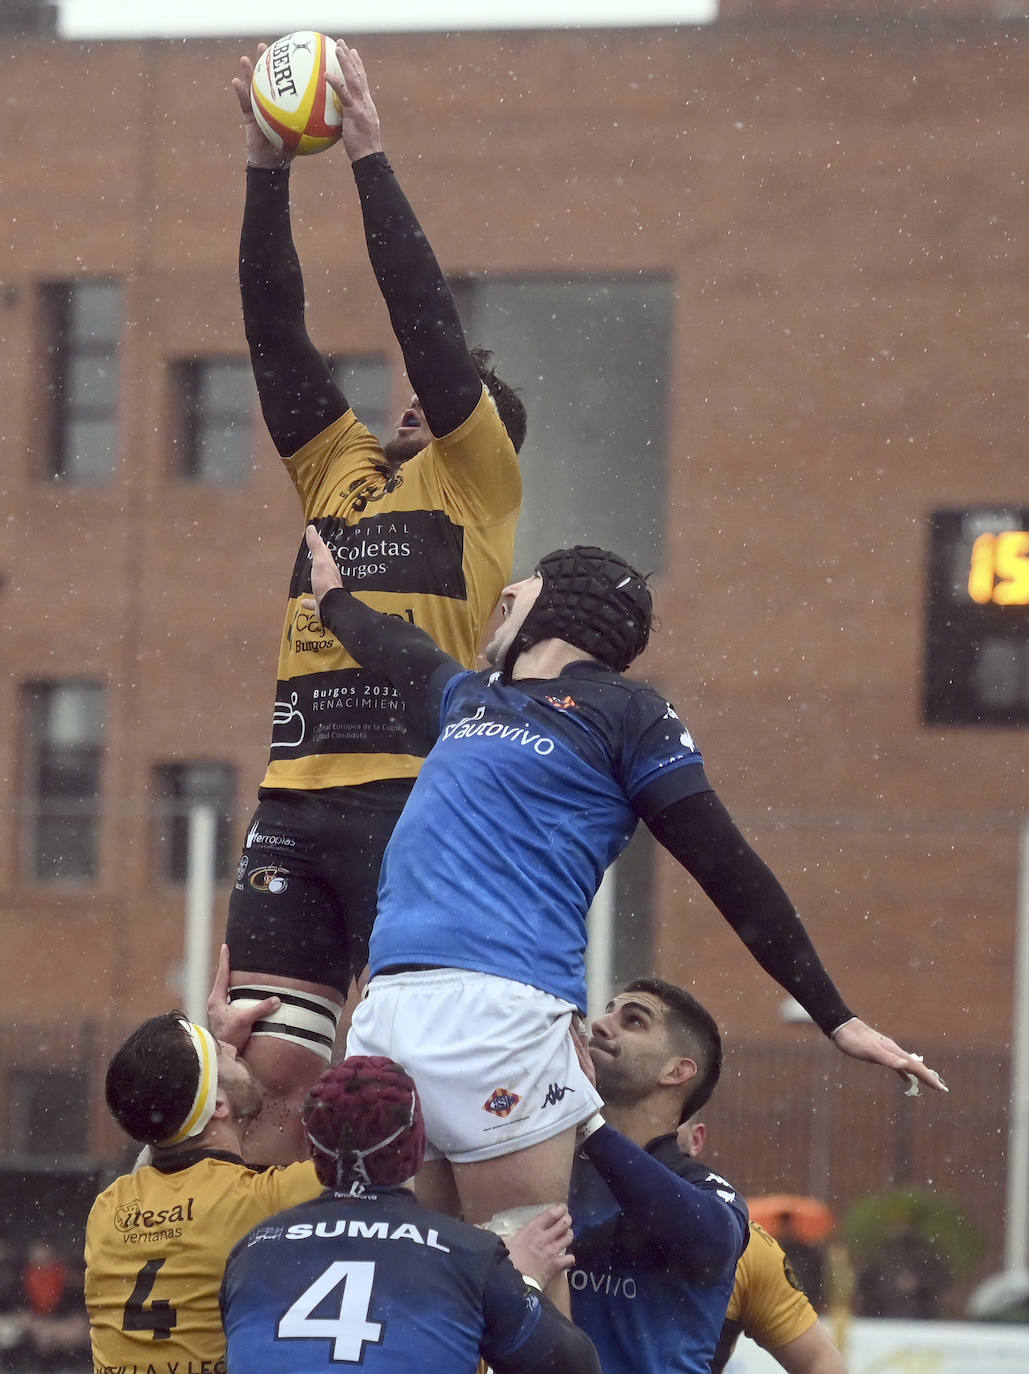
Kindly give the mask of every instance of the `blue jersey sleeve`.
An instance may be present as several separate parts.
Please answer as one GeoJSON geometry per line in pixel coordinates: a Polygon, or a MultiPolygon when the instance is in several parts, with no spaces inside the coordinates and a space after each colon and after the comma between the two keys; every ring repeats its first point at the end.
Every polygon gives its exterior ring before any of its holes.
{"type": "Polygon", "coordinates": [[[670,1267],[675,1267],[688,1281],[710,1284],[720,1281],[734,1267],[749,1239],[749,1217],[746,1204],[727,1181],[677,1150],[663,1162],[608,1125],[591,1134],[583,1149],[617,1201],[622,1211],[621,1224],[645,1239],[670,1267]]]}
{"type": "Polygon", "coordinates": [[[480,1348],[484,1361],[499,1374],[603,1374],[596,1352],[589,1338],[527,1284],[514,1267],[505,1249],[498,1245],[497,1257],[487,1278],[484,1293],[484,1330],[480,1348]]]}
{"type": "Polygon", "coordinates": [[[483,1357],[490,1365],[503,1360],[521,1349],[534,1335],[541,1323],[542,1306],[537,1293],[527,1285],[515,1268],[502,1245],[498,1244],[497,1255],[487,1278],[484,1291],[484,1330],[481,1348],[483,1357]]]}
{"type": "Polygon", "coordinates": [[[618,765],[620,781],[636,813],[646,822],[680,798],[712,789],[704,773],[703,759],[688,729],[671,704],[649,688],[634,692],[625,714],[622,737],[622,753],[618,765]]]}

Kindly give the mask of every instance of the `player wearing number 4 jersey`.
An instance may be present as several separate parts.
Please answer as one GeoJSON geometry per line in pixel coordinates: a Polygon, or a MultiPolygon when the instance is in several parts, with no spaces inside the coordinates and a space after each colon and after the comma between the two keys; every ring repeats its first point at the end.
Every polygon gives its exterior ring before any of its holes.
{"type": "Polygon", "coordinates": [[[420,1206],[406,1184],[421,1165],[426,1135],[415,1085],[398,1064],[380,1057],[353,1057],[323,1074],[312,1089],[302,1115],[318,1173],[327,1190],[319,1198],[270,1218],[236,1246],[228,1262],[222,1292],[229,1374],[319,1374],[330,1369],[360,1368],[368,1374],[473,1374],[481,1355],[500,1374],[601,1374],[590,1340],[541,1297],[538,1288],[552,1269],[573,1262],[562,1254],[570,1233],[564,1208],[556,1222],[556,1238],[529,1278],[517,1272],[501,1241],[492,1234],[420,1206]]]}
{"type": "MultiPolygon", "coordinates": [[[[94,1371],[135,1370],[161,1374],[224,1370],[225,1342],[218,1305],[218,1293],[227,1254],[237,1240],[270,1213],[316,1195],[321,1189],[310,1161],[265,1171],[247,1168],[239,1154],[242,1125],[260,1109],[260,1090],[232,1047],[175,1011],[145,1021],[112,1058],[107,1075],[107,1101],[114,1117],[131,1138],[150,1147],[150,1163],[118,1179],[95,1200],[86,1225],[86,1288],[94,1371]]],[[[261,1002],[252,1014],[273,1009],[261,1002]]],[[[235,1026],[241,1026],[245,1014],[235,1013],[235,1026]]]]}

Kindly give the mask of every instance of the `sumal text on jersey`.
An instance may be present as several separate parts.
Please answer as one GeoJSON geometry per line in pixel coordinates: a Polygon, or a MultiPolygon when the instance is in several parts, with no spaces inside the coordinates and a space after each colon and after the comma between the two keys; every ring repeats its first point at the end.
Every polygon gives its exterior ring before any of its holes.
{"type": "Polygon", "coordinates": [[[451,1252],[449,1247],[440,1242],[437,1229],[428,1229],[423,1235],[416,1225],[405,1222],[391,1227],[387,1221],[382,1220],[369,1223],[357,1218],[340,1218],[330,1222],[296,1223],[275,1234],[278,1228],[268,1227],[258,1228],[249,1239],[251,1244],[270,1239],[305,1240],[312,1236],[329,1239],[344,1237],[384,1240],[405,1240],[447,1253],[451,1252]]]}

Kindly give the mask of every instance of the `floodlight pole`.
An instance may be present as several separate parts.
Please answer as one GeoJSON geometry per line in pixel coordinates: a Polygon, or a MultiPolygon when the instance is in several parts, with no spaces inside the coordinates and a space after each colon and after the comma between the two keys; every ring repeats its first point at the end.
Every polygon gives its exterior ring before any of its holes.
{"type": "Polygon", "coordinates": [[[207,993],[212,975],[211,960],[211,945],[215,855],[216,815],[214,807],[206,802],[190,806],[188,821],[185,936],[184,961],[182,983],[183,1009],[191,1020],[202,1025],[206,1024],[207,993]]]}
{"type": "Polygon", "coordinates": [[[1020,836],[1013,1000],[1013,1033],[1010,1082],[1005,1249],[1005,1269],[1023,1271],[1029,1268],[1029,819],[1022,824],[1020,836]]]}

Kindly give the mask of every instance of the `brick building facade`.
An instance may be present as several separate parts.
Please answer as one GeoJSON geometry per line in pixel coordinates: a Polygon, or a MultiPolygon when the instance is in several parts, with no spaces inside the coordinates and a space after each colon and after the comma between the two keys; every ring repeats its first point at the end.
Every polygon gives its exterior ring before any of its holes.
{"type": "MultiPolygon", "coordinates": [[[[636,557],[652,531],[660,628],[644,666],[686,718],[707,759],[711,780],[796,899],[815,941],[861,1015],[962,1075],[974,1107],[955,1098],[900,1107],[860,1066],[832,1064],[840,1099],[861,1098],[904,1135],[947,1134],[947,1164],[904,1151],[901,1173],[957,1186],[981,1147],[981,1131],[1004,1132],[1020,820],[1029,809],[1024,730],[925,725],[921,707],[929,517],[936,510],[1029,505],[1024,446],[1028,242],[1024,227],[1027,28],[1009,5],[850,4],[846,20],[799,0],[728,0],[707,28],[368,37],[361,40],[393,161],[447,269],[464,279],[485,320],[517,329],[519,285],[555,282],[567,301],[572,427],[588,434],[625,408],[635,345],[659,372],[645,455],[630,437],[601,470],[550,449],[545,424],[528,475],[536,508],[557,502],[562,541],[590,533],[575,526],[575,507],[589,501],[617,531],[639,485],[655,508],[636,528],[636,557]],[[611,290],[634,323],[596,369],[579,286],[611,290]]],[[[183,889],[169,816],[191,786],[190,764],[223,789],[234,849],[251,808],[264,758],[284,584],[300,535],[295,499],[260,423],[252,391],[238,414],[240,369],[246,370],[234,261],[243,188],[231,77],[249,44],[232,41],[65,43],[32,36],[9,41],[0,157],[6,238],[0,320],[7,389],[1,424],[0,590],[6,628],[0,768],[6,1021],[15,1029],[2,1057],[25,1075],[31,1119],[33,1076],[69,1037],[96,1095],[96,1062],[132,1021],[180,998],[183,889]],[[75,399],[73,375],[54,373],[75,350],[76,288],[96,285],[93,333],[117,388],[75,399]],[[206,469],[193,450],[192,406],[215,428],[226,395],[254,467],[206,469]],[[48,766],[96,778],[41,821],[48,766]],[[65,833],[86,845],[77,877],[52,866],[65,833]],[[85,445],[84,470],[60,456],[70,426],[85,445]],[[88,466],[106,423],[112,466],[88,466]]],[[[647,964],[697,987],[734,1045],[750,1138],[805,1131],[794,1096],[746,1080],[747,1054],[780,1046],[785,1067],[804,1035],[780,1017],[781,992],[747,958],[695,888],[665,855],[623,892],[620,950],[625,967],[647,964]]],[[[296,168],[294,219],[309,290],[311,335],[354,366],[372,361],[389,410],[404,403],[394,343],[366,261],[353,189],[343,156],[331,153],[296,168]]],[[[995,1243],[1003,1197],[1002,1138],[975,1188],[995,1243]]],[[[899,1173],[887,1147],[871,1171],[830,1185],[837,1201],[899,1173]]],[[[94,1109],[82,1154],[110,1159],[120,1148],[100,1109],[94,1109]]],[[[726,1141],[722,1158],[763,1183],[772,1176],[726,1141]]],[[[9,1156],[31,1153],[37,1127],[8,1128],[9,1156]]],[[[531,404],[540,379],[513,371],[531,404]]]]}

